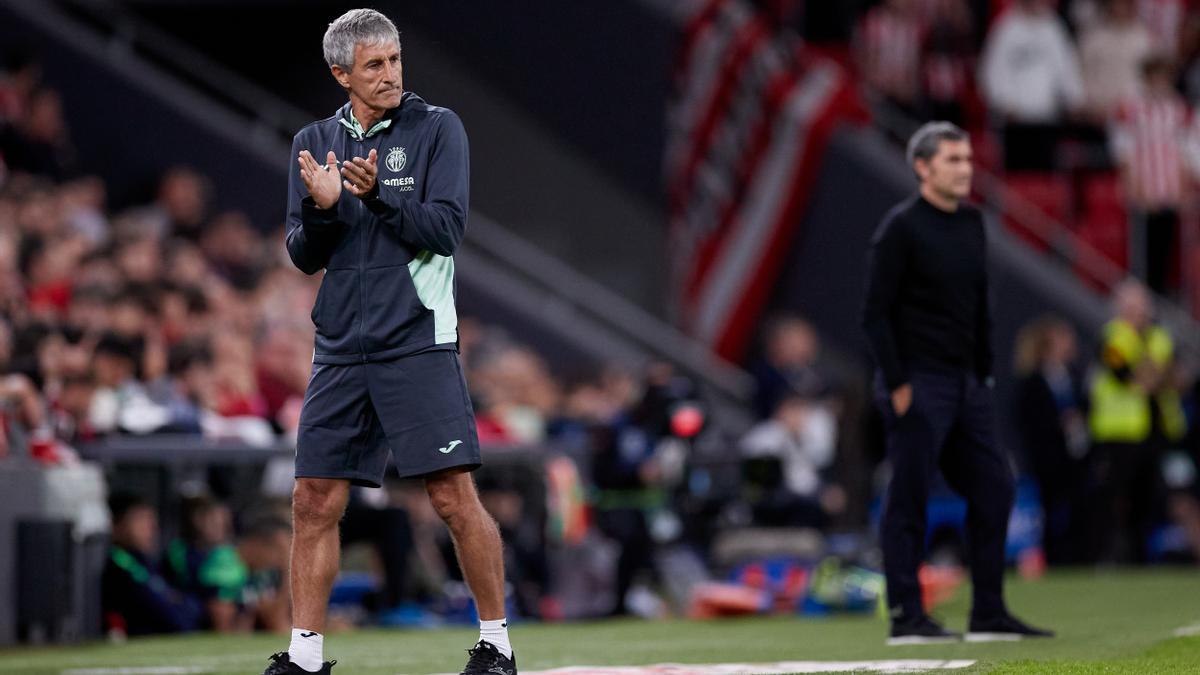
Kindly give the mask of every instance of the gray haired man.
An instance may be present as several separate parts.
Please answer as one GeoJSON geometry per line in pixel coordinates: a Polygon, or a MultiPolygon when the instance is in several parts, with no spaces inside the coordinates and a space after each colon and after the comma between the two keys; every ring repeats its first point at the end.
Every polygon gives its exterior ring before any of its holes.
{"type": "Polygon", "coordinates": [[[463,124],[451,110],[431,105],[403,87],[398,32],[390,20],[374,10],[356,9],[330,23],[322,45],[332,74],[350,100],[332,116],[304,127],[294,138],[289,186],[286,246],[293,264],[308,275],[325,270],[312,316],[316,331],[313,364],[298,429],[293,507],[294,536],[290,574],[294,626],[289,650],[274,655],[264,675],[328,674],[334,664],[323,660],[323,639],[328,601],[340,554],[338,525],[352,486],[380,487],[391,458],[400,476],[422,478],[433,507],[449,527],[463,575],[475,598],[481,622],[480,637],[463,672],[517,675],[504,612],[503,550],[497,526],[480,503],[470,471],[481,465],[475,420],[458,356],[453,255],[464,235],[468,206],[469,153],[463,124]]]}
{"type": "Polygon", "coordinates": [[[1050,632],[1028,626],[1009,614],[1003,595],[1006,532],[1014,495],[1013,471],[996,438],[992,384],[993,359],[986,256],[986,232],[981,212],[966,202],[972,187],[972,151],[967,134],[952,124],[937,121],[921,127],[909,142],[908,159],[920,182],[919,191],[889,211],[876,232],[871,247],[863,323],[878,369],[875,398],[886,423],[888,457],[893,471],[885,500],[881,534],[891,627],[888,645],[905,645],[957,640],[963,636],[947,630],[929,617],[923,604],[917,570],[925,554],[927,500],[938,467],[951,487],[967,500],[968,552],[973,584],[973,601],[967,641],[1008,640],[1050,636],[1050,632]]]}

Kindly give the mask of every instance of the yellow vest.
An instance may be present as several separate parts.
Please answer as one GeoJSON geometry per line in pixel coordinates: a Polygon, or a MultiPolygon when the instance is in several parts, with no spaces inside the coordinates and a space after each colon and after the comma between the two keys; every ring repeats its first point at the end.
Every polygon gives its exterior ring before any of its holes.
{"type": "MultiPolygon", "coordinates": [[[[1093,442],[1142,443],[1149,438],[1152,426],[1150,401],[1147,393],[1136,383],[1120,381],[1103,362],[1092,379],[1089,424],[1093,442]]],[[[1103,349],[1106,354],[1112,353],[1132,369],[1147,358],[1160,368],[1168,368],[1173,356],[1173,343],[1168,333],[1158,326],[1152,326],[1142,335],[1129,323],[1115,318],[1105,325],[1103,349]]],[[[1177,391],[1164,389],[1155,396],[1160,413],[1160,425],[1168,440],[1176,441],[1182,439],[1186,433],[1186,421],[1177,391]]]]}

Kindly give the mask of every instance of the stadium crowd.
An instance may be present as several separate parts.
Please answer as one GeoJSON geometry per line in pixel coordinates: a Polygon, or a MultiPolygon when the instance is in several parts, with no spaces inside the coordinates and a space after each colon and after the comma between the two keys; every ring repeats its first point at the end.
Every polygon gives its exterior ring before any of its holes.
{"type": "MultiPolygon", "coordinates": [[[[0,458],[26,452],[48,464],[70,460],[73,447],[116,434],[187,434],[263,447],[293,438],[311,365],[313,327],[308,318],[320,280],[295,271],[286,257],[281,228],[234,211],[214,212],[212,181],[184,165],[165,170],[151,202],[112,213],[103,178],[79,173],[58,94],[40,81],[37,60],[16,56],[0,75],[0,458]]],[[[694,547],[707,567],[714,525],[865,531],[860,483],[881,457],[849,465],[846,453],[870,414],[856,397],[856,372],[832,365],[813,327],[798,316],[778,316],[763,326],[761,348],[750,368],[757,386],[752,426],[733,437],[703,424],[704,405],[694,385],[662,363],[637,373],[621,365],[556,373],[536,352],[496,326],[461,317],[460,344],[482,442],[489,447],[555,444],[579,474],[554,468],[480,473],[482,499],[502,527],[518,614],[549,618],[603,613],[650,612],[634,591],[641,577],[669,587],[662,554],[679,541],[694,547]],[[602,547],[608,541],[611,563],[600,572],[609,605],[576,611],[565,606],[563,577],[587,573],[567,557],[554,561],[550,544],[602,547]],[[573,520],[572,488],[583,494],[594,519],[581,525],[573,520]],[[701,458],[731,471],[733,487],[716,491],[723,470],[702,471],[701,458]]],[[[1064,153],[1029,156],[1047,138],[1099,150],[1093,171],[1120,166],[1132,206],[1155,231],[1155,213],[1184,207],[1189,181],[1164,181],[1141,163],[1146,145],[1189,128],[1188,98],[1200,94],[1200,34],[1190,2],[1166,0],[1073,1],[1056,14],[1047,0],[1014,0],[1007,13],[967,0],[886,0],[862,14],[856,39],[863,78],[880,94],[911,113],[960,120],[975,130],[1003,129],[1001,163],[1013,172],[1054,170],[1064,153]],[[1153,96],[1174,106],[1164,122],[1131,102],[1153,96]],[[976,93],[971,72],[984,72],[976,93]],[[987,35],[981,55],[972,46],[987,35]]],[[[1169,337],[1150,343],[1151,303],[1139,285],[1123,286],[1097,358],[1084,354],[1069,324],[1051,317],[1028,326],[1016,348],[1020,383],[1013,404],[1021,428],[1021,464],[1038,482],[1045,515],[1044,551],[1052,564],[1146,559],[1163,524],[1175,523],[1184,554],[1200,560],[1195,374],[1174,360],[1169,337]],[[1111,424],[1133,409],[1136,420],[1111,424]]],[[[112,493],[112,550],[104,581],[107,627],[128,634],[204,628],[286,630],[288,512],[269,505],[234,514],[211,486],[186,500],[179,538],[160,546],[157,505],[121,491],[112,493]]],[[[406,602],[435,606],[457,580],[450,541],[417,492],[399,483],[374,495],[357,494],[344,520],[344,536],[368,543],[383,582],[368,603],[381,616],[404,622],[406,602]]],[[[1171,276],[1160,267],[1146,278],[1159,290],[1169,290],[1171,276]]],[[[1160,239],[1146,249],[1153,257],[1178,248],[1160,239]]],[[[1166,160],[1182,166],[1188,158],[1180,151],[1166,160]]]]}

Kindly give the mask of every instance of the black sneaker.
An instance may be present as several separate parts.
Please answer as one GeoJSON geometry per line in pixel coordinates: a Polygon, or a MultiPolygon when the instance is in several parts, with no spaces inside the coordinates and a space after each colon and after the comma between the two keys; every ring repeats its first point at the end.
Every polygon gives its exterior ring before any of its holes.
{"type": "Polygon", "coordinates": [[[1054,637],[1055,632],[1030,626],[1006,613],[1000,615],[981,619],[973,617],[970,621],[969,630],[965,638],[967,642],[1017,641],[1028,638],[1045,638],[1054,637]]]}
{"type": "Polygon", "coordinates": [[[962,638],[961,634],[946,629],[927,615],[923,614],[915,617],[894,619],[892,623],[890,636],[886,643],[889,646],[917,645],[926,644],[942,644],[956,642],[962,638]]]}
{"type": "Polygon", "coordinates": [[[336,660],[323,663],[322,668],[318,671],[308,671],[291,662],[287,652],[279,652],[270,657],[271,662],[262,675],[331,675],[331,668],[336,664],[336,660]]]}
{"type": "Polygon", "coordinates": [[[515,652],[511,658],[505,657],[493,644],[480,640],[473,649],[468,650],[470,658],[460,675],[517,675],[517,669],[515,661],[515,652]]]}

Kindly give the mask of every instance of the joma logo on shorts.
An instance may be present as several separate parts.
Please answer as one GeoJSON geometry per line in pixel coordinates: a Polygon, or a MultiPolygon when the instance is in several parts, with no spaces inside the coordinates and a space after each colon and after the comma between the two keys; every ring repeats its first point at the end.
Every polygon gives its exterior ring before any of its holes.
{"type": "Polygon", "coordinates": [[[463,442],[460,440],[454,440],[449,443],[448,446],[439,448],[438,450],[440,453],[447,454],[451,452],[456,446],[463,442]]]}

